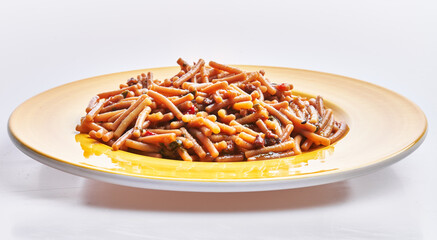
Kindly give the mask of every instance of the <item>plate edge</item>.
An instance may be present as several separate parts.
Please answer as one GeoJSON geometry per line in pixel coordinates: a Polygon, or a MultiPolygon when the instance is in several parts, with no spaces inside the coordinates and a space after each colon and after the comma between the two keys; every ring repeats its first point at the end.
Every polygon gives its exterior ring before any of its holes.
{"type": "Polygon", "coordinates": [[[54,168],[77,176],[114,184],[132,187],[161,190],[192,192],[248,192],[267,191],[291,189],[321,185],[342,181],[350,178],[365,175],[393,164],[408,156],[413,152],[422,144],[426,137],[428,130],[427,126],[425,131],[415,143],[404,151],[377,163],[368,165],[362,168],[356,168],[330,174],[298,179],[280,179],[276,180],[272,179],[266,180],[229,182],[209,181],[184,181],[160,179],[139,178],[137,177],[92,170],[55,160],[38,153],[20,142],[13,134],[10,130],[8,122],[8,134],[11,140],[17,148],[28,156],[36,160],[41,163],[54,168]]]}

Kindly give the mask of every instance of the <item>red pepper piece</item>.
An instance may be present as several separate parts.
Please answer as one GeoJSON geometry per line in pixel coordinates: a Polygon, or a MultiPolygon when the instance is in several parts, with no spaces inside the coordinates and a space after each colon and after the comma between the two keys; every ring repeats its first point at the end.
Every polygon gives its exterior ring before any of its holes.
{"type": "Polygon", "coordinates": [[[276,86],[276,88],[280,91],[287,91],[289,89],[287,85],[284,83],[281,84],[276,86]]]}
{"type": "Polygon", "coordinates": [[[142,135],[147,136],[156,135],[156,133],[151,132],[147,130],[148,131],[144,131],[146,132],[142,135]]]}
{"type": "Polygon", "coordinates": [[[191,106],[187,111],[186,114],[195,114],[196,112],[196,108],[193,106],[195,105],[191,106]]]}

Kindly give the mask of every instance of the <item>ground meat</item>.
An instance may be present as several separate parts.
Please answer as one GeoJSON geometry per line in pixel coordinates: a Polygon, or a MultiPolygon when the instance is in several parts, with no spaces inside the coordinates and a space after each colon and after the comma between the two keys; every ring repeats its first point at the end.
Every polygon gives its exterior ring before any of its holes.
{"type": "Polygon", "coordinates": [[[264,147],[264,139],[259,135],[257,135],[256,140],[255,138],[254,144],[256,148],[260,148],[264,147]]]}
{"type": "Polygon", "coordinates": [[[265,146],[271,146],[276,144],[276,140],[273,138],[266,138],[265,141],[265,146]]]}
{"type": "Polygon", "coordinates": [[[255,113],[257,111],[253,108],[247,110],[249,114],[255,113]]]}
{"type": "Polygon", "coordinates": [[[227,145],[227,147],[222,151],[226,154],[230,154],[234,153],[235,149],[235,145],[233,141],[226,141],[227,145]]]}
{"type": "Polygon", "coordinates": [[[213,102],[214,104],[214,100],[210,98],[204,98],[203,103],[203,104],[208,105],[212,104],[213,102]]]}
{"type": "Polygon", "coordinates": [[[200,104],[195,102],[194,105],[198,111],[203,111],[205,109],[206,105],[204,104],[200,104]]]}
{"type": "Polygon", "coordinates": [[[248,93],[252,93],[253,91],[257,90],[257,87],[255,85],[251,84],[246,84],[244,90],[244,91],[248,93]]]}
{"type": "Polygon", "coordinates": [[[265,144],[263,145],[268,146],[269,146],[281,143],[281,141],[279,137],[275,134],[273,134],[273,133],[269,131],[266,135],[265,138],[265,144]]]}
{"type": "Polygon", "coordinates": [[[246,109],[241,109],[240,112],[240,116],[244,117],[245,116],[248,114],[248,110],[246,109]]]}
{"type": "MultiPolygon", "coordinates": [[[[268,99],[271,101],[275,101],[273,100],[279,101],[279,100],[278,96],[272,96],[268,99]]],[[[283,94],[281,92],[277,91],[278,94],[283,94]]]]}
{"type": "Polygon", "coordinates": [[[134,85],[138,83],[138,80],[135,78],[131,78],[127,81],[127,85],[130,86],[134,85]]]}
{"type": "Polygon", "coordinates": [[[268,131],[265,137],[268,138],[277,138],[277,135],[274,134],[270,131],[268,131]]]}

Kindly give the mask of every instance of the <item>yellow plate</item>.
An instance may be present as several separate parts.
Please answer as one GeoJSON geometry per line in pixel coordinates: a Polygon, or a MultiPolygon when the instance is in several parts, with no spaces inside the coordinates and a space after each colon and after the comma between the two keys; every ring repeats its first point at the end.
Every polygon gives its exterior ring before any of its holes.
{"type": "Polygon", "coordinates": [[[249,71],[264,69],[270,79],[276,82],[291,82],[298,93],[313,96],[320,95],[324,97],[327,106],[333,109],[337,119],[344,120],[349,124],[350,132],[336,144],[294,157],[254,162],[224,163],[190,162],[152,158],[122,151],[113,151],[107,146],[99,143],[82,134],[77,134],[74,130],[90,98],[99,92],[115,89],[129,78],[151,70],[159,80],[178,72],[178,67],[168,67],[117,73],[89,78],[57,87],[42,93],[26,101],[15,110],[9,119],[9,134],[18,148],[33,158],[45,164],[73,174],[118,184],[138,187],[173,190],[222,192],[239,191],[255,191],[294,188],[322,184],[341,180],[360,175],[396,162],[412,152],[423,141],[427,128],[426,117],[419,107],[402,96],[384,88],[362,81],[332,74],[297,69],[259,66],[236,66],[249,71]]]}

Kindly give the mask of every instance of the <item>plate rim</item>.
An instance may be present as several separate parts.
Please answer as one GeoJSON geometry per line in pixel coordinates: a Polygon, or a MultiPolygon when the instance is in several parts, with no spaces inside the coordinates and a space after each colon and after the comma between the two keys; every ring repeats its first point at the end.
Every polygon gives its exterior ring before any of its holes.
{"type": "MultiPolygon", "coordinates": [[[[318,71],[304,69],[274,66],[254,65],[231,65],[243,68],[246,67],[269,68],[288,70],[293,70],[303,72],[320,74],[343,78],[352,81],[357,81],[375,88],[381,89],[397,96],[408,102],[418,109],[423,116],[425,123],[423,131],[418,138],[407,146],[388,156],[357,166],[351,167],[347,169],[335,170],[323,173],[303,175],[296,178],[289,176],[271,178],[249,179],[193,179],[179,178],[163,177],[136,176],[120,173],[115,173],[102,169],[96,169],[73,164],[47,155],[23,143],[12,131],[10,121],[15,112],[19,108],[25,103],[40,95],[53,90],[93,78],[144,70],[152,71],[155,70],[173,68],[178,66],[170,66],[141,69],[111,73],[90,77],[66,83],[49,89],[35,95],[26,100],[16,107],[9,117],[8,124],[8,133],[13,143],[24,153],[42,163],[61,170],[67,172],[84,177],[125,185],[132,186],[132,184],[123,184],[116,180],[112,181],[107,178],[120,177],[121,176],[136,179],[140,179],[140,181],[163,181],[177,183],[198,183],[202,184],[209,183],[223,184],[238,183],[241,185],[245,183],[250,183],[292,181],[296,182],[305,181],[312,179],[323,179],[326,177],[341,175],[337,180],[333,180],[329,182],[340,181],[350,177],[341,178],[341,176],[363,171],[362,175],[374,168],[377,169],[390,165],[406,157],[421,145],[426,137],[428,130],[428,121],[425,114],[418,105],[399,93],[373,83],[358,79],[336,74],[318,71]],[[94,173],[103,174],[110,174],[107,176],[93,177],[94,173]],[[92,173],[82,174],[85,170],[92,173]],[[60,166],[65,164],[69,167],[60,166]],[[70,169],[70,167],[79,169],[70,169]]],[[[176,190],[168,186],[164,187],[155,188],[146,184],[145,188],[176,190]]],[[[310,184],[299,184],[305,186],[319,185],[328,182],[327,178],[322,183],[310,184]]],[[[128,178],[122,181],[131,182],[128,178]]],[[[280,189],[285,188],[275,188],[269,190],[280,189]]]]}
{"type": "Polygon", "coordinates": [[[416,150],[425,140],[428,130],[425,131],[418,140],[403,151],[379,162],[361,167],[315,176],[310,176],[294,179],[263,179],[255,181],[199,181],[177,180],[145,178],[102,171],[81,167],[51,158],[37,152],[23,144],[18,140],[8,128],[8,133],[12,141],[18,149],[30,157],[47,166],[78,176],[109,183],[132,187],[161,190],[197,192],[245,192],[266,191],[290,189],[322,185],[345,180],[354,177],[365,175],[391,165],[406,157],[416,150]]]}

